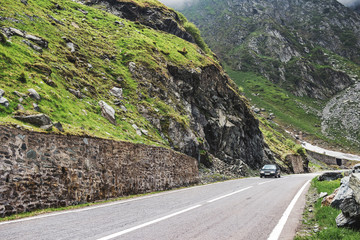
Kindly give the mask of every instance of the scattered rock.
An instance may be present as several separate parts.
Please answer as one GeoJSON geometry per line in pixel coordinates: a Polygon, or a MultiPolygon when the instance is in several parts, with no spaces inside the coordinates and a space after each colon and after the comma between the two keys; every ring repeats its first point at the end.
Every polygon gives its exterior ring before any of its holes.
{"type": "Polygon", "coordinates": [[[78,90],[70,89],[69,87],[68,91],[78,98],[80,99],[83,98],[82,93],[78,90]]]}
{"type": "Polygon", "coordinates": [[[0,104],[6,107],[7,109],[9,106],[9,102],[6,98],[2,97],[0,97],[0,104]]]}
{"type": "Polygon", "coordinates": [[[27,97],[27,95],[19,92],[18,91],[14,91],[14,94],[18,96],[19,97],[23,98],[27,97]]]}
{"type": "Polygon", "coordinates": [[[318,177],[318,180],[321,181],[330,181],[335,180],[341,178],[343,178],[342,174],[339,172],[326,172],[324,173],[318,177]]]}
{"type": "Polygon", "coordinates": [[[255,108],[252,110],[256,113],[260,113],[260,109],[259,108],[255,108]]]}
{"type": "Polygon", "coordinates": [[[146,135],[147,137],[148,135],[148,131],[142,128],[140,130],[142,134],[146,135]]]}
{"type": "Polygon", "coordinates": [[[70,52],[72,52],[72,53],[76,51],[75,46],[75,44],[71,42],[67,42],[66,45],[69,50],[70,48],[70,52]]]}
{"type": "Polygon", "coordinates": [[[319,196],[319,198],[323,198],[327,196],[329,194],[326,192],[321,192],[319,196]]]}
{"type": "Polygon", "coordinates": [[[125,106],[121,105],[120,108],[123,110],[121,111],[127,112],[127,108],[125,106]]]}
{"type": "Polygon", "coordinates": [[[27,0],[21,0],[21,3],[25,4],[23,5],[28,5],[28,4],[27,0]]]}
{"type": "Polygon", "coordinates": [[[135,130],[137,134],[137,135],[141,136],[142,134],[141,130],[140,130],[136,124],[132,124],[132,126],[135,130]]]}
{"type": "Polygon", "coordinates": [[[26,40],[23,40],[22,42],[29,46],[33,49],[41,53],[43,50],[42,48],[38,46],[33,44],[30,42],[26,40]]]}
{"type": "Polygon", "coordinates": [[[136,64],[133,62],[129,62],[128,66],[131,73],[134,73],[136,69],[136,64]]]}
{"type": "Polygon", "coordinates": [[[59,122],[56,123],[52,125],[60,131],[60,132],[64,132],[64,130],[62,124],[59,122]]]}
{"type": "Polygon", "coordinates": [[[17,110],[24,110],[24,106],[20,104],[17,105],[17,110]]]}
{"type": "Polygon", "coordinates": [[[0,30],[0,42],[2,43],[6,43],[7,42],[7,38],[5,34],[3,34],[0,30]]]}
{"type": "Polygon", "coordinates": [[[43,114],[38,114],[34,115],[15,115],[14,118],[21,121],[32,124],[39,127],[43,126],[50,125],[52,124],[51,120],[47,115],[43,114]]]}
{"type": "Polygon", "coordinates": [[[40,127],[42,129],[46,131],[51,131],[53,126],[52,124],[48,125],[44,125],[40,127]]]}
{"type": "Polygon", "coordinates": [[[29,96],[36,100],[40,100],[41,99],[40,95],[35,91],[37,90],[30,88],[32,89],[28,89],[29,93],[29,96]]]}
{"type": "Polygon", "coordinates": [[[5,91],[1,89],[0,90],[0,97],[3,97],[5,93],[5,91]]]}
{"type": "Polygon", "coordinates": [[[61,25],[65,26],[65,24],[54,17],[52,15],[48,14],[48,17],[56,23],[57,23],[61,25]]]}
{"type": "Polygon", "coordinates": [[[115,110],[113,108],[103,101],[100,101],[99,104],[101,108],[101,110],[102,116],[109,120],[111,123],[115,125],[116,124],[115,115],[115,110]]]}
{"type": "Polygon", "coordinates": [[[113,22],[117,25],[121,26],[122,28],[124,25],[124,23],[123,23],[119,21],[117,21],[113,22]]]}
{"type": "Polygon", "coordinates": [[[44,80],[44,82],[48,85],[52,87],[57,87],[56,83],[52,80],[47,77],[42,79],[44,80]]]}
{"type": "Polygon", "coordinates": [[[39,37],[33,35],[27,34],[25,34],[24,37],[29,40],[34,42],[40,46],[40,47],[44,48],[48,48],[48,42],[45,40],[39,37]]]}
{"type": "Polygon", "coordinates": [[[85,15],[89,14],[87,13],[89,12],[82,9],[78,8],[77,10],[81,12],[85,15]]]}
{"type": "Polygon", "coordinates": [[[321,206],[330,206],[338,191],[338,189],[336,189],[331,195],[324,197],[321,204],[323,205],[321,206]]]}
{"type": "Polygon", "coordinates": [[[110,93],[114,96],[119,99],[123,99],[122,98],[123,91],[122,88],[114,87],[110,90],[110,93]]]}
{"type": "Polygon", "coordinates": [[[31,105],[33,105],[33,109],[38,112],[40,112],[40,106],[39,108],[38,104],[34,103],[31,105]]]}
{"type": "Polygon", "coordinates": [[[20,30],[15,28],[9,27],[8,30],[10,33],[10,35],[17,35],[22,37],[26,37],[25,36],[24,32],[20,30]]]}

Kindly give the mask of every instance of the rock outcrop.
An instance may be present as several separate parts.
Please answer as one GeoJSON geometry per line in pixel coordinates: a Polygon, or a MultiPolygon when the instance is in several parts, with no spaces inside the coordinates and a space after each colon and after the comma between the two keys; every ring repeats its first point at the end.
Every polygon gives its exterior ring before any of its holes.
{"type": "MultiPolygon", "coordinates": [[[[188,69],[168,64],[167,68],[170,78],[165,79],[156,73],[147,71],[144,67],[137,65],[131,69],[134,78],[147,80],[151,83],[147,85],[150,97],[158,96],[167,101],[167,103],[188,116],[190,125],[182,124],[170,118],[158,122],[159,118],[156,112],[151,113],[145,110],[145,105],[138,110],[163,133],[173,148],[196,158],[201,162],[206,160],[206,156],[201,153],[206,152],[228,164],[240,166],[244,163],[251,168],[257,169],[263,164],[272,160],[272,154],[264,150],[268,148],[263,141],[262,134],[258,127],[258,123],[249,107],[245,98],[241,96],[233,82],[217,67],[213,65],[197,69],[188,69]],[[168,92],[161,92],[157,88],[167,88],[168,92]]],[[[242,174],[246,174],[245,167],[242,174]]]]}
{"type": "Polygon", "coordinates": [[[150,5],[146,6],[141,6],[135,2],[116,0],[91,0],[86,2],[86,4],[91,6],[95,5],[99,5],[105,8],[109,12],[115,15],[132,21],[136,21],[142,24],[158,30],[164,31],[170,33],[190,42],[194,43],[195,41],[193,36],[185,30],[177,13],[171,9],[165,8],[162,6],[155,7],[150,5]]]}

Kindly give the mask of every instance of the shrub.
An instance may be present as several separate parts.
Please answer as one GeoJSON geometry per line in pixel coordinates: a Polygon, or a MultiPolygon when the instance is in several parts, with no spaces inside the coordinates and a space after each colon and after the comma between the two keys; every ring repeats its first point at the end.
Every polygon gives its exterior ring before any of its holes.
{"type": "Polygon", "coordinates": [[[204,41],[201,36],[200,31],[193,23],[189,22],[185,22],[184,25],[185,30],[193,36],[197,45],[206,53],[210,53],[210,50],[207,45],[204,41]]]}

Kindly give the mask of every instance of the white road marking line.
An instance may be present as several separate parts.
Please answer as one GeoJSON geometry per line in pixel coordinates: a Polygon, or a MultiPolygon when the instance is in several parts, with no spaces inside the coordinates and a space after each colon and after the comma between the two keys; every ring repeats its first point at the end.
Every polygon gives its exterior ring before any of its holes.
{"type": "Polygon", "coordinates": [[[160,218],[154,220],[137,226],[121,231],[107,236],[103,237],[97,240],[108,240],[122,235],[136,230],[150,225],[167,219],[175,216],[192,210],[202,206],[201,204],[195,206],[179,211],[174,213],[160,218]]]}
{"type": "Polygon", "coordinates": [[[297,193],[285,211],[282,216],[278,223],[273,230],[267,240],[278,240],[279,237],[281,233],[292,210],[300,196],[308,184],[309,184],[310,180],[308,180],[297,193]]]}
{"type": "Polygon", "coordinates": [[[211,203],[224,198],[238,193],[244,191],[253,187],[254,186],[249,186],[249,187],[241,189],[237,191],[233,192],[229,194],[224,195],[220,197],[207,201],[209,203],[211,203]]]}
{"type": "Polygon", "coordinates": [[[193,186],[195,187],[186,188],[178,190],[173,190],[156,194],[140,197],[136,197],[131,199],[125,200],[121,200],[110,203],[106,203],[98,205],[85,207],[83,208],[72,210],[65,210],[60,212],[41,215],[14,220],[7,221],[3,222],[0,222],[0,225],[2,225],[20,222],[28,221],[33,220],[50,217],[66,214],[93,210],[95,209],[113,206],[116,205],[123,204],[134,201],[140,200],[161,196],[178,192],[186,191],[195,188],[202,187],[204,186],[193,186]]]}
{"type": "Polygon", "coordinates": [[[275,178],[274,180],[262,182],[260,183],[257,184],[260,185],[268,183],[275,181],[275,178]]]}

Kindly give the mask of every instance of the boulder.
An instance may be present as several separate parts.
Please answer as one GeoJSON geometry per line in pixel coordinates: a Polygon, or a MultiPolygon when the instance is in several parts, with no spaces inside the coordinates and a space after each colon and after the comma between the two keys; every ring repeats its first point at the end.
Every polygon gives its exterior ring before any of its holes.
{"type": "Polygon", "coordinates": [[[114,87],[110,90],[110,94],[119,99],[123,99],[122,98],[123,91],[122,88],[114,87]]]}
{"type": "Polygon", "coordinates": [[[22,104],[18,104],[17,106],[17,110],[24,110],[24,106],[22,104]]]}
{"type": "Polygon", "coordinates": [[[6,98],[2,97],[0,97],[0,104],[6,107],[9,107],[9,102],[6,98]]]}
{"type": "Polygon", "coordinates": [[[113,108],[103,101],[100,101],[99,104],[101,108],[101,110],[102,116],[109,120],[111,123],[115,125],[116,124],[115,115],[115,110],[113,108]]]}
{"type": "Polygon", "coordinates": [[[60,132],[64,132],[64,130],[62,124],[59,122],[58,122],[53,125],[53,126],[59,130],[60,132]]]}
{"type": "Polygon", "coordinates": [[[349,181],[349,186],[353,191],[354,197],[357,203],[360,204],[360,173],[353,173],[350,178],[349,181]]]}
{"type": "Polygon", "coordinates": [[[78,90],[76,90],[69,88],[68,91],[78,98],[80,99],[83,98],[82,93],[78,90]]]}
{"type": "Polygon", "coordinates": [[[349,177],[344,177],[341,181],[341,185],[331,203],[331,206],[339,209],[341,204],[345,198],[352,195],[352,190],[349,186],[349,177]]]}
{"type": "Polygon", "coordinates": [[[34,103],[31,105],[33,105],[33,109],[38,112],[40,112],[40,106],[39,108],[38,104],[34,103]]]}
{"type": "Polygon", "coordinates": [[[339,189],[340,188],[336,189],[333,193],[329,195],[324,197],[321,203],[322,206],[330,206],[333,201],[333,200],[335,197],[339,189]]]}
{"type": "Polygon", "coordinates": [[[327,196],[329,194],[326,192],[321,192],[319,196],[319,198],[323,198],[327,196]]]}
{"type": "Polygon", "coordinates": [[[318,180],[321,181],[329,181],[336,180],[340,178],[343,178],[342,174],[339,172],[326,172],[324,173],[318,177],[318,180]]]}
{"type": "Polygon", "coordinates": [[[14,118],[23,122],[29,123],[39,127],[49,125],[53,124],[52,123],[51,119],[46,115],[44,114],[37,114],[35,115],[18,115],[14,116],[14,118]]]}
{"type": "Polygon", "coordinates": [[[29,93],[29,96],[36,100],[40,100],[41,99],[40,95],[35,91],[37,90],[30,88],[32,89],[28,89],[29,93]]]}
{"type": "Polygon", "coordinates": [[[0,90],[0,97],[3,97],[5,93],[5,91],[1,89],[0,90]]]}
{"type": "Polygon", "coordinates": [[[359,222],[357,220],[345,217],[343,213],[340,213],[336,218],[335,220],[338,227],[344,227],[359,228],[359,222]]]}
{"type": "Polygon", "coordinates": [[[360,229],[360,205],[357,199],[360,195],[359,180],[360,174],[356,173],[351,175],[348,180],[344,180],[342,184],[336,197],[337,197],[341,189],[345,191],[341,198],[341,202],[338,207],[341,209],[342,213],[336,218],[336,222],[338,227],[348,227],[360,229]]]}

